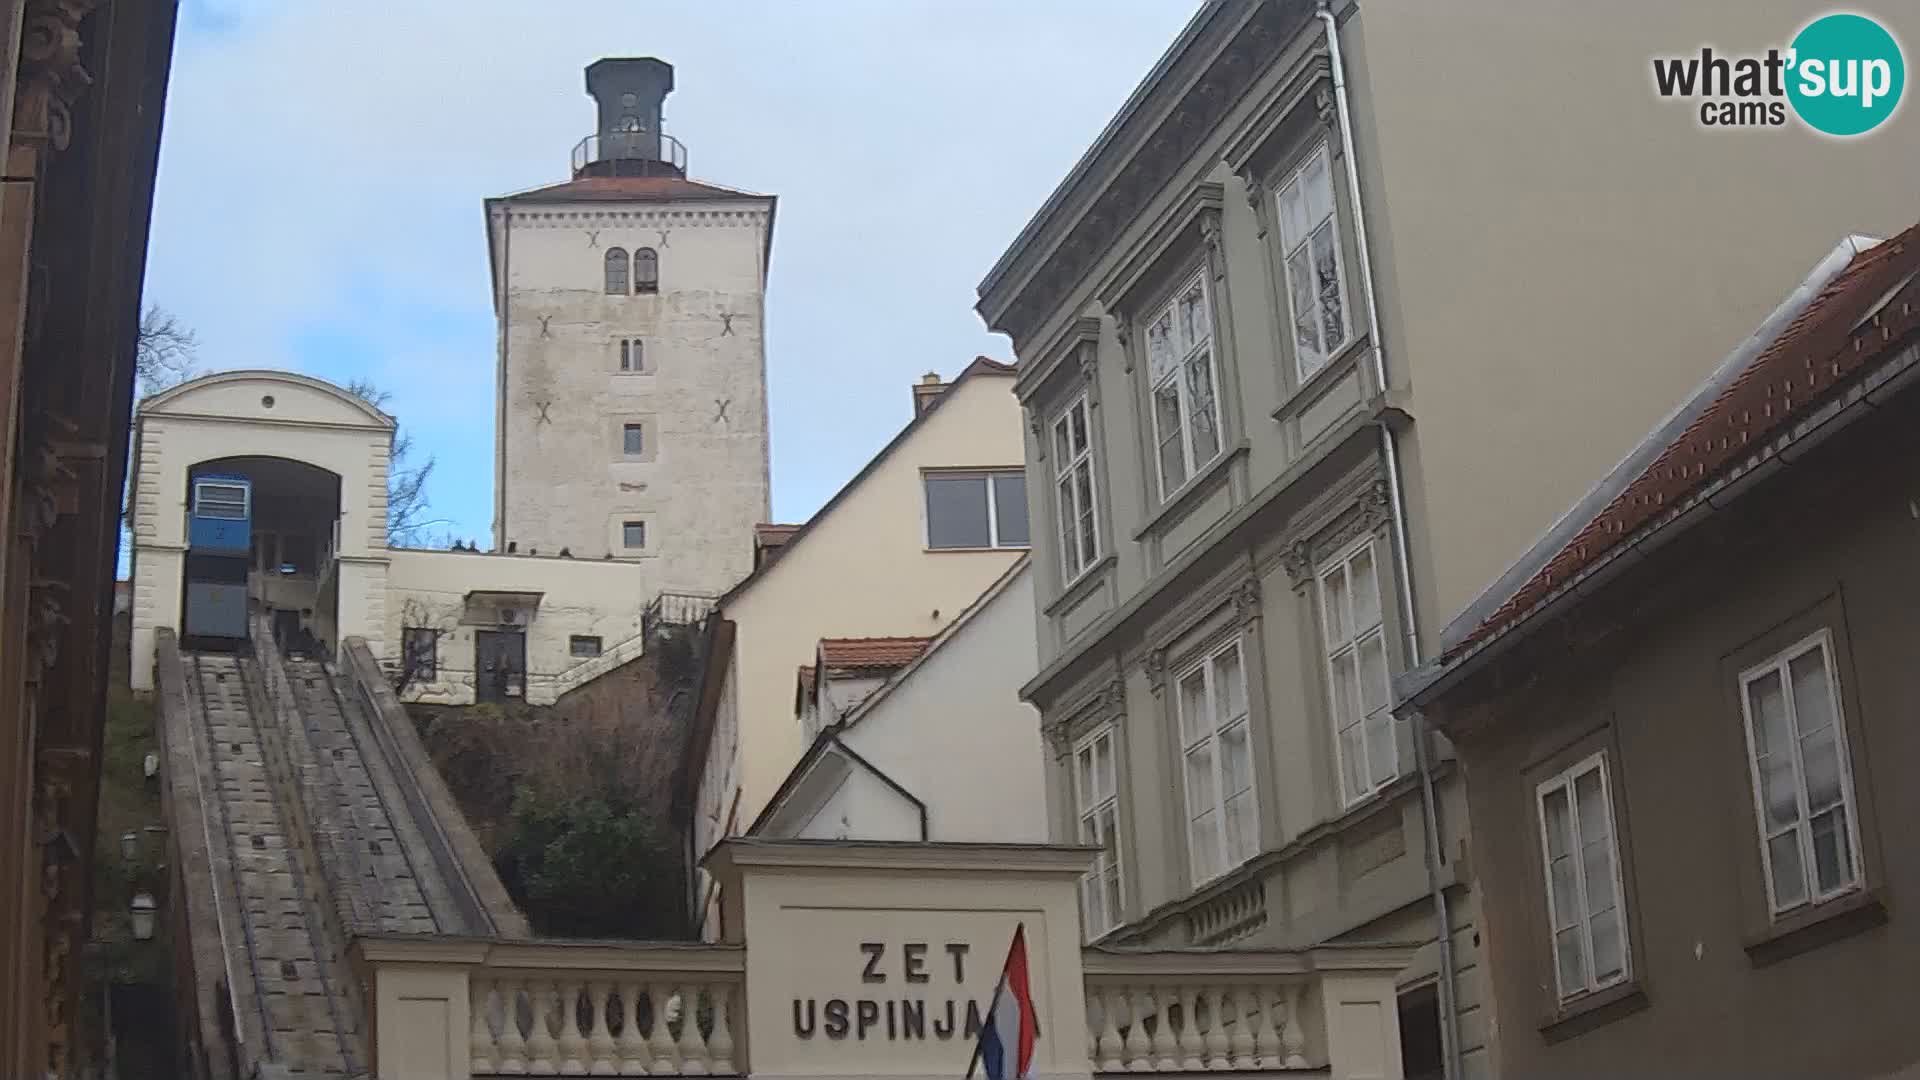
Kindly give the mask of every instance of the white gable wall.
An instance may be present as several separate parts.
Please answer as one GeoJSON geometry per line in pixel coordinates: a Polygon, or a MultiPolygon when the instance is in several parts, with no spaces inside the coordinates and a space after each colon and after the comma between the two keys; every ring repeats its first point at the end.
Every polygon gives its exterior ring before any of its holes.
{"type": "MultiPolygon", "coordinates": [[[[1019,699],[1019,687],[1035,673],[1037,651],[1031,570],[1024,566],[1001,590],[857,717],[840,736],[842,742],[928,806],[928,839],[937,842],[1046,842],[1048,838],[1043,752],[1038,712],[1019,699]]],[[[886,807],[849,797],[844,810],[852,815],[852,835],[860,837],[891,826],[886,807]]]]}

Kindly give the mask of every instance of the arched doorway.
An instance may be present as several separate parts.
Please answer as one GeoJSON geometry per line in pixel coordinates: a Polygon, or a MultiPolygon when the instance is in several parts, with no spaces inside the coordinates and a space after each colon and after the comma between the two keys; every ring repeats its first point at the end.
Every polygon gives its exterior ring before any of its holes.
{"type": "Polygon", "coordinates": [[[245,481],[248,540],[243,554],[237,547],[202,545],[199,551],[190,526],[182,610],[183,643],[190,647],[221,648],[221,620],[207,616],[208,607],[243,581],[245,616],[266,615],[281,651],[291,656],[332,657],[338,645],[338,553],[340,548],[341,484],[338,473],[287,457],[237,456],[199,461],[187,469],[187,505],[189,516],[196,513],[195,490],[202,481],[238,480],[245,481]]]}

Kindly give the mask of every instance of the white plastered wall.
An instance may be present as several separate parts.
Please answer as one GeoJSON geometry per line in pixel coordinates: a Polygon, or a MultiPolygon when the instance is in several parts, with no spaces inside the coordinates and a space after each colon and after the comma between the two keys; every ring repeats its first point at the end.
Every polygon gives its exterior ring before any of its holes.
{"type": "Polygon", "coordinates": [[[156,629],[180,629],[189,473],[195,465],[209,460],[247,456],[274,457],[303,462],[333,472],[340,480],[338,632],[363,635],[378,651],[385,637],[388,554],[386,543],[387,476],[394,421],[376,408],[323,381],[285,371],[228,371],[194,380],[144,400],[136,410],[131,517],[133,587],[130,679],[135,690],[152,690],[156,629]]]}
{"type": "Polygon", "coordinates": [[[527,664],[525,699],[530,704],[551,704],[564,690],[564,674],[588,661],[571,655],[570,639],[577,635],[600,637],[604,654],[640,636],[643,609],[649,597],[647,563],[394,548],[391,552],[385,647],[373,650],[384,666],[399,667],[403,626],[437,630],[436,678],[409,685],[406,699],[435,704],[467,705],[474,701],[475,630],[518,629],[526,634],[527,664]],[[473,590],[542,594],[529,620],[508,628],[470,612],[466,597],[473,590]]]}

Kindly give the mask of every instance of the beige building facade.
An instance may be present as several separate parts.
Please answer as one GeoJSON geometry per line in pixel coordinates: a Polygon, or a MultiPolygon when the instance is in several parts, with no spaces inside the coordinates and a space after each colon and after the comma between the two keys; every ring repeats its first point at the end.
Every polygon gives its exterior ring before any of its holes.
{"type": "MultiPolygon", "coordinates": [[[[811,737],[796,714],[796,684],[800,668],[814,663],[822,637],[933,637],[962,614],[1025,553],[1028,544],[1020,456],[1020,414],[1011,367],[979,358],[948,384],[921,384],[913,395],[916,416],[876,457],[783,545],[766,553],[757,570],[723,596],[710,626],[718,647],[710,648],[688,768],[693,786],[691,840],[695,857],[748,828],[805,752],[811,737]]],[[[696,911],[704,911],[709,934],[718,932],[718,897],[712,881],[701,873],[696,911]]]]}
{"type": "Polygon", "coordinates": [[[1391,675],[1422,661],[1444,624],[1638,438],[1848,232],[1889,234],[1911,218],[1920,136],[1909,109],[1869,138],[1840,142],[1803,130],[1708,131],[1694,104],[1659,97],[1652,57],[1784,45],[1817,10],[1806,4],[1631,5],[1634,13],[1571,3],[1449,6],[1363,2],[1207,3],[982,284],[980,312],[1015,341],[1027,427],[1041,671],[1025,689],[1050,737],[1055,836],[1112,844],[1119,862],[1109,915],[1092,928],[1122,941],[1293,945],[1354,937],[1428,941],[1400,981],[1409,1070],[1486,1075],[1493,1020],[1479,972],[1484,939],[1468,859],[1464,797],[1449,745],[1391,717],[1391,675]]]}

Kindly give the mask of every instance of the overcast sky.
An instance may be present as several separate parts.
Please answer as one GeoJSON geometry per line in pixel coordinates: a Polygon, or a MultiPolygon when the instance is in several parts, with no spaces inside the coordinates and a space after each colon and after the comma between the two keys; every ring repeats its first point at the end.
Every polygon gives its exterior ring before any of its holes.
{"type": "Polygon", "coordinates": [[[701,0],[184,0],[165,126],[145,295],[198,332],[201,368],[286,367],[338,381],[367,376],[394,394],[388,407],[440,463],[429,498],[455,534],[485,540],[491,528],[494,339],[481,199],[566,178],[569,149],[594,123],[581,69],[599,56],[656,55],[675,65],[677,89],[666,101],[666,127],[686,144],[694,177],[779,195],[768,322],[775,518],[803,521],[908,420],[910,382],[929,369],[950,376],[978,353],[1008,358],[1007,340],[987,333],[973,309],[974,287],[1191,16],[1196,0],[809,0],[805,3],[701,0]]]}

